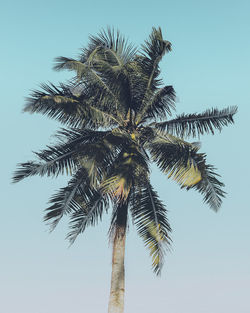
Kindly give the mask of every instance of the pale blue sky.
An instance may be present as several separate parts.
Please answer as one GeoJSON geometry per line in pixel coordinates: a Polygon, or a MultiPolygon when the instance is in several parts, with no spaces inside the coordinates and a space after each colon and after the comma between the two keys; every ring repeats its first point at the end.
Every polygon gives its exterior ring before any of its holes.
{"type": "Polygon", "coordinates": [[[33,158],[31,151],[37,151],[53,141],[52,136],[59,124],[42,116],[21,114],[25,97],[42,82],[60,82],[70,77],[69,73],[57,73],[52,71],[53,59],[58,56],[76,57],[81,47],[85,45],[89,34],[96,34],[100,28],[110,25],[118,28],[135,44],[139,45],[149,34],[152,26],[161,26],[166,39],[172,42],[173,50],[161,64],[164,82],[175,87],[178,97],[177,112],[200,112],[211,107],[223,108],[227,106],[238,105],[239,109],[234,125],[227,128],[220,134],[202,137],[202,151],[207,153],[209,162],[216,166],[226,186],[227,196],[219,213],[215,213],[202,203],[202,198],[198,193],[181,191],[175,183],[167,180],[156,171],[152,174],[153,182],[167,206],[173,231],[172,251],[166,255],[166,262],[162,276],[156,279],[151,270],[150,257],[131,226],[127,242],[126,269],[126,304],[125,313],[141,312],[146,313],[223,313],[249,313],[250,266],[249,187],[249,133],[248,129],[250,110],[249,78],[250,74],[250,38],[249,1],[136,1],[32,1],[7,1],[1,8],[0,16],[1,36],[1,110],[0,119],[2,148],[1,159],[1,217],[0,222],[1,264],[0,311],[6,313],[98,313],[107,311],[111,266],[111,249],[108,245],[107,233],[110,216],[105,216],[102,224],[85,232],[70,249],[64,239],[68,224],[62,223],[54,233],[49,234],[46,226],[42,221],[43,211],[51,194],[66,183],[66,178],[61,177],[56,180],[36,177],[15,185],[10,184],[11,176],[17,164],[33,158]]]}

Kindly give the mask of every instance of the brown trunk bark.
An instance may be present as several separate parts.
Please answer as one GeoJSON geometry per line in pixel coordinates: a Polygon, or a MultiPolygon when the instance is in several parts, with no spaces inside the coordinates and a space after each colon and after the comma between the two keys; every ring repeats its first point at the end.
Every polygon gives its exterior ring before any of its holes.
{"type": "Polygon", "coordinates": [[[111,283],[110,296],[109,302],[108,313],[124,313],[124,303],[125,281],[124,277],[125,275],[124,264],[125,250],[126,230],[126,226],[118,226],[115,231],[113,243],[112,267],[111,283]]]}

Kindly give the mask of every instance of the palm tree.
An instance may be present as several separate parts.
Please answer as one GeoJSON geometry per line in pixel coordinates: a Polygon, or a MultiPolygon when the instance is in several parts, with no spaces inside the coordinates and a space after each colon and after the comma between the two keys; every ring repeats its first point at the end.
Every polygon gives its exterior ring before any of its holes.
{"type": "Polygon", "coordinates": [[[17,182],[29,176],[37,175],[55,176],[65,173],[71,177],[67,186],[59,190],[50,200],[50,205],[46,210],[45,221],[49,221],[53,230],[64,215],[68,215],[70,219],[70,231],[67,236],[71,244],[88,225],[95,225],[101,218],[104,211],[113,208],[109,234],[113,247],[112,272],[109,306],[109,313],[122,313],[124,305],[124,264],[125,244],[128,222],[130,217],[152,258],[152,267],[155,273],[159,275],[162,268],[164,254],[171,242],[170,235],[171,229],[166,215],[167,211],[150,182],[150,163],[155,162],[163,173],[177,182],[182,188],[195,189],[202,194],[206,203],[214,210],[218,210],[224,197],[223,184],[218,178],[212,165],[207,164],[205,154],[199,152],[200,144],[187,142],[186,138],[214,132],[233,122],[233,116],[236,112],[236,107],[227,108],[222,110],[211,109],[199,114],[183,114],[171,119],[172,113],[175,109],[175,92],[172,86],[164,86],[160,76],[159,64],[165,54],[171,51],[171,43],[163,39],[161,28],[153,29],[148,39],[139,51],[128,43],[120,33],[110,29],[103,31],[97,36],[91,36],[89,45],[82,50],[78,59],[62,57],[57,58],[54,69],[74,71],[75,75],[70,82],[56,86],[52,84],[43,84],[40,90],[33,91],[23,111],[33,113],[41,113],[61,122],[66,127],[57,132],[58,143],[34,154],[39,160],[20,163],[12,181],[17,182]]]}

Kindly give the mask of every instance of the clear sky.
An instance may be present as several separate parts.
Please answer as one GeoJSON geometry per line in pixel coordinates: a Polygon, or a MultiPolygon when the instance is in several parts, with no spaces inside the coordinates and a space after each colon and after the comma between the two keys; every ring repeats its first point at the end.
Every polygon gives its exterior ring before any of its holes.
{"type": "Polygon", "coordinates": [[[150,33],[152,26],[161,26],[166,39],[172,42],[173,50],[161,64],[164,83],[174,85],[178,96],[177,112],[201,112],[210,107],[222,108],[237,104],[239,108],[234,125],[227,128],[220,134],[202,137],[202,151],[207,153],[208,162],[216,166],[226,186],[227,196],[219,213],[215,214],[202,201],[202,197],[192,191],[186,192],[154,170],[152,175],[153,182],[167,206],[173,231],[172,251],[166,255],[166,262],[161,278],[156,278],[151,270],[151,261],[141,241],[136,235],[131,224],[127,242],[126,259],[126,302],[125,313],[141,312],[146,313],[236,313],[249,313],[250,265],[250,247],[249,162],[250,70],[250,2],[241,0],[180,1],[156,0],[151,2],[134,0],[120,1],[63,1],[10,1],[1,5],[0,19],[1,39],[0,59],[1,65],[1,123],[1,196],[0,243],[1,249],[0,266],[0,311],[6,313],[98,313],[107,311],[111,266],[111,249],[108,245],[107,233],[110,217],[106,216],[98,227],[87,230],[70,249],[64,238],[67,231],[67,222],[63,223],[50,235],[47,227],[42,221],[43,211],[51,194],[66,183],[66,178],[50,179],[35,177],[14,185],[10,184],[12,174],[17,163],[32,159],[32,152],[43,148],[54,140],[51,136],[60,125],[42,116],[21,114],[25,97],[42,82],[60,82],[70,77],[69,73],[56,73],[52,71],[53,59],[58,56],[76,57],[81,47],[85,45],[89,34],[95,34],[103,27],[109,25],[119,28],[134,44],[139,45],[150,33]]]}

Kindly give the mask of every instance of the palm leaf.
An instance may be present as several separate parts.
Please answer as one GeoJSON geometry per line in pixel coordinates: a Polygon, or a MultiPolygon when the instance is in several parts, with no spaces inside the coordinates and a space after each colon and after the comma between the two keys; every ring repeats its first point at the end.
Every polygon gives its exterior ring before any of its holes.
{"type": "Polygon", "coordinates": [[[171,241],[169,234],[171,230],[170,226],[166,217],[167,212],[165,207],[159,198],[156,192],[147,180],[144,185],[135,188],[134,196],[130,208],[133,220],[138,232],[139,236],[142,237],[146,247],[149,249],[152,260],[152,268],[156,274],[160,274],[163,264],[164,254],[169,245],[171,241]]]}
{"type": "Polygon", "coordinates": [[[78,209],[71,214],[70,221],[70,225],[71,231],[67,234],[67,239],[69,239],[70,243],[73,244],[79,234],[85,231],[86,227],[90,225],[95,226],[99,219],[101,219],[104,210],[107,210],[109,202],[106,196],[104,195],[97,189],[91,188],[91,192],[88,196],[88,200],[79,196],[77,200],[78,209]]]}
{"type": "Polygon", "coordinates": [[[215,172],[215,170],[214,166],[208,164],[204,164],[204,162],[201,162],[198,166],[198,168],[201,174],[202,179],[195,185],[190,188],[193,188],[197,190],[203,195],[204,202],[208,204],[210,208],[217,212],[221,206],[222,202],[222,198],[224,198],[226,193],[223,191],[222,187],[224,187],[224,184],[217,178],[221,176],[215,172]]]}
{"type": "Polygon", "coordinates": [[[141,123],[145,122],[147,119],[152,118],[156,119],[157,118],[162,118],[166,117],[167,114],[171,116],[171,111],[175,109],[175,92],[172,86],[166,86],[160,89],[152,95],[151,99],[148,100],[148,104],[146,105],[144,109],[137,117],[137,123],[139,124],[140,119],[142,118],[142,119],[141,123]]]}
{"type": "Polygon", "coordinates": [[[142,81],[146,83],[143,90],[141,91],[143,94],[142,101],[138,110],[137,119],[137,123],[140,123],[143,118],[148,110],[152,109],[152,101],[151,101],[154,97],[155,93],[159,87],[162,83],[162,80],[158,78],[160,73],[159,64],[161,60],[165,53],[171,51],[171,43],[163,39],[162,32],[160,28],[153,28],[149,38],[142,47],[142,56],[137,57],[136,61],[138,65],[137,67],[139,70],[142,81]]]}
{"type": "Polygon", "coordinates": [[[148,83],[146,93],[146,95],[148,91],[152,87],[152,83],[156,84],[157,85],[156,81],[157,77],[159,74],[159,70],[158,65],[165,53],[171,51],[171,44],[170,42],[163,39],[161,28],[156,29],[154,26],[148,40],[146,40],[144,45],[142,45],[142,51],[143,55],[142,62],[143,66],[148,73],[149,75],[148,83]]]}
{"type": "Polygon", "coordinates": [[[56,134],[56,135],[60,142],[54,146],[47,146],[47,149],[34,153],[39,157],[40,162],[31,161],[18,164],[18,168],[15,172],[13,178],[13,182],[17,182],[27,177],[36,175],[45,176],[57,176],[60,174],[72,174],[82,164],[84,159],[92,159],[94,163],[95,158],[103,162],[107,161],[111,157],[113,152],[110,149],[108,143],[103,142],[104,138],[108,141],[109,137],[108,135],[114,136],[111,132],[74,129],[69,130],[63,129],[56,134]]]}
{"type": "Polygon", "coordinates": [[[51,225],[51,230],[53,230],[64,215],[75,211],[79,209],[79,205],[76,201],[76,196],[79,197],[79,193],[82,197],[86,198],[89,193],[89,184],[88,173],[84,169],[80,169],[73,177],[69,182],[67,186],[59,190],[56,194],[52,196],[49,202],[52,205],[46,209],[46,214],[44,218],[45,221],[49,221],[51,225]]]}
{"type": "Polygon", "coordinates": [[[43,176],[48,174],[47,165],[41,162],[27,161],[29,162],[21,163],[17,164],[17,169],[14,173],[12,180],[13,184],[14,183],[18,182],[25,178],[32,176],[37,175],[43,176]]]}
{"type": "Polygon", "coordinates": [[[92,127],[90,128],[106,127],[112,125],[119,125],[119,120],[113,113],[109,113],[108,110],[103,110],[95,106],[96,102],[96,91],[91,94],[88,91],[88,95],[83,89],[79,93],[76,87],[68,86],[61,84],[58,88],[52,84],[41,84],[42,90],[35,90],[27,100],[24,112],[35,113],[41,113],[59,121],[72,127],[92,127]]]}
{"type": "Polygon", "coordinates": [[[120,64],[125,64],[131,60],[135,55],[137,49],[133,47],[133,45],[128,43],[128,41],[122,36],[118,30],[116,31],[112,28],[108,27],[107,30],[103,30],[96,36],[90,36],[89,40],[89,44],[87,48],[82,49],[81,58],[80,58],[82,62],[86,62],[90,57],[96,49],[101,48],[104,53],[106,58],[108,58],[109,62],[114,65],[120,64]]]}
{"type": "Polygon", "coordinates": [[[14,183],[18,182],[25,178],[36,175],[43,176],[53,176],[51,177],[57,176],[66,172],[67,174],[72,173],[78,168],[78,162],[76,152],[76,150],[70,150],[67,146],[62,145],[55,147],[48,147],[48,149],[35,154],[41,159],[39,160],[44,160],[44,162],[40,162],[30,161],[23,163],[19,163],[17,169],[14,173],[13,178],[14,183]]]}
{"type": "Polygon", "coordinates": [[[214,134],[214,130],[216,129],[220,131],[222,130],[222,127],[234,123],[233,116],[237,111],[237,107],[230,107],[222,110],[214,109],[207,110],[200,114],[183,114],[172,120],[160,123],[155,123],[154,125],[155,127],[177,136],[185,137],[186,136],[193,136],[193,137],[205,134],[206,133],[210,133],[214,134]]]}
{"type": "Polygon", "coordinates": [[[198,168],[197,156],[198,147],[179,139],[167,134],[166,135],[162,134],[156,132],[155,137],[149,142],[145,143],[145,148],[149,150],[153,161],[156,163],[163,172],[163,173],[168,174],[168,177],[173,179],[183,187],[188,186],[192,186],[201,180],[201,174],[198,168]]]}
{"type": "Polygon", "coordinates": [[[116,235],[120,236],[120,231],[124,235],[125,232],[126,234],[126,229],[128,225],[128,209],[130,198],[130,193],[129,193],[127,198],[122,200],[123,201],[117,201],[113,198],[111,199],[113,204],[113,209],[112,214],[111,221],[108,233],[110,241],[111,243],[114,239],[115,234],[116,235]]]}
{"type": "Polygon", "coordinates": [[[109,113],[113,112],[114,116],[118,116],[125,110],[121,105],[120,97],[119,94],[121,89],[120,84],[116,84],[114,83],[117,78],[118,73],[113,69],[111,72],[111,68],[108,63],[98,62],[93,67],[93,64],[86,63],[70,58],[63,57],[59,57],[55,59],[56,63],[54,67],[55,70],[60,70],[65,69],[76,72],[77,79],[83,82],[87,85],[87,89],[96,91],[94,92],[98,97],[95,98],[97,103],[100,103],[99,107],[108,109],[109,113]],[[95,66],[97,69],[96,71],[95,66]]]}
{"type": "Polygon", "coordinates": [[[161,81],[157,80],[159,73],[160,73],[158,65],[162,58],[167,52],[171,51],[171,43],[163,39],[161,28],[156,29],[154,26],[148,40],[146,40],[144,45],[142,45],[142,53],[143,57],[141,58],[142,66],[144,70],[148,75],[148,81],[146,90],[145,95],[153,88],[159,85],[161,81]]]}
{"type": "Polygon", "coordinates": [[[80,103],[78,98],[73,95],[69,87],[62,85],[59,88],[52,84],[41,84],[42,90],[34,90],[29,98],[27,98],[26,104],[23,112],[36,113],[41,113],[59,121],[74,126],[81,124],[83,115],[83,108],[80,103]]]}
{"type": "Polygon", "coordinates": [[[174,140],[175,136],[167,135],[165,137],[163,132],[160,132],[161,136],[159,134],[149,143],[143,145],[150,151],[152,158],[163,172],[163,173],[168,174],[168,177],[173,179],[184,188],[188,189],[193,188],[199,191],[204,196],[204,202],[209,204],[211,208],[217,211],[221,205],[222,201],[222,197],[224,197],[225,193],[221,188],[225,185],[216,178],[220,176],[214,172],[214,167],[206,163],[206,154],[202,153],[198,153],[199,146],[195,143],[191,144],[179,139],[174,140]]]}

